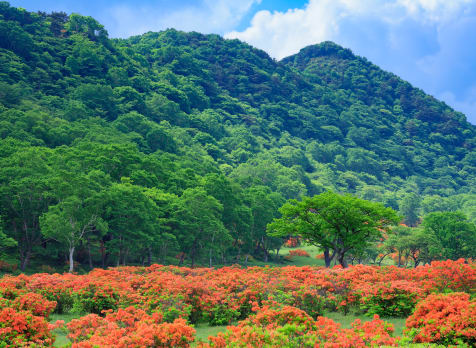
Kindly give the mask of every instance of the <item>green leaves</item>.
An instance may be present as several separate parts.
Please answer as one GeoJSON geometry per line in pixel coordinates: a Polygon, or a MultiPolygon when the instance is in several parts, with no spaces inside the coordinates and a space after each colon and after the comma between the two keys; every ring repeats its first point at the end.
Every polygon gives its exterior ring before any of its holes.
{"type": "Polygon", "coordinates": [[[342,266],[346,267],[345,255],[350,251],[356,252],[363,249],[381,235],[383,231],[388,230],[389,226],[398,223],[399,217],[393,209],[384,207],[381,203],[366,201],[350,195],[341,195],[331,192],[327,192],[313,197],[303,197],[302,201],[290,200],[280,208],[282,218],[274,220],[274,222],[268,225],[268,234],[276,236],[299,235],[311,243],[326,248],[333,250],[336,254],[342,266]]]}
{"type": "Polygon", "coordinates": [[[476,251],[474,247],[476,244],[476,225],[468,220],[464,214],[460,212],[436,212],[426,215],[423,221],[423,226],[426,233],[434,236],[438,242],[440,258],[455,260],[459,258],[472,258],[476,257],[476,251]]]}

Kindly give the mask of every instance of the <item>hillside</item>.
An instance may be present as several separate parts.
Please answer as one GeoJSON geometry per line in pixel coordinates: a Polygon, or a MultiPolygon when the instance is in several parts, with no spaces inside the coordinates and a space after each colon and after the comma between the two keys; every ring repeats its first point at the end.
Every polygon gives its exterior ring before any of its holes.
{"type": "Polygon", "coordinates": [[[58,13],[31,13],[0,1],[0,214],[3,224],[3,250],[13,256],[16,242],[22,269],[32,261],[42,264],[61,262],[69,244],[77,246],[78,261],[89,266],[137,262],[161,261],[225,263],[249,253],[266,259],[270,251],[281,245],[281,240],[265,236],[265,228],[285,200],[330,190],[354,193],[366,199],[380,201],[404,213],[410,209],[419,215],[442,210],[462,210],[472,219],[476,219],[476,127],[468,123],[464,115],[338,45],[328,42],[304,48],[297,54],[277,62],[264,52],[237,40],[225,40],[219,36],[170,30],[122,39],[109,39],[106,29],[91,17],[58,13]],[[67,240],[55,234],[70,215],[80,228],[67,240]]]}

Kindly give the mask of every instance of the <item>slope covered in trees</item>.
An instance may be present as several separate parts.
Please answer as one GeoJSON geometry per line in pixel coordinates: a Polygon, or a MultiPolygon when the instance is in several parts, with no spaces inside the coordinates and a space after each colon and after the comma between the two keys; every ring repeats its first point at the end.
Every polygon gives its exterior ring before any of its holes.
{"type": "Polygon", "coordinates": [[[219,36],[170,30],[122,39],[109,39],[106,29],[91,17],[61,13],[31,13],[0,1],[0,179],[1,251],[17,258],[22,268],[33,262],[39,264],[57,263],[69,257],[89,266],[151,261],[206,262],[210,264],[229,262],[250,254],[267,259],[269,251],[280,247],[282,240],[266,236],[266,224],[276,217],[284,200],[331,190],[356,194],[363,198],[381,202],[402,212],[411,226],[425,213],[460,210],[475,220],[476,128],[468,123],[464,116],[405,82],[330,42],[304,48],[300,53],[277,63],[264,52],[237,40],[225,40],[219,36]]]}

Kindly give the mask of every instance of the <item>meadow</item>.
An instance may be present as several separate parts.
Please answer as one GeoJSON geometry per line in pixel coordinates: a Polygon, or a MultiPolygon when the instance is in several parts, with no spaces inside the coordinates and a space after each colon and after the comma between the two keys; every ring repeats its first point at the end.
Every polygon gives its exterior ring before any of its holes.
{"type": "MultiPolygon", "coordinates": [[[[195,268],[155,265],[144,267],[133,266],[94,270],[85,275],[63,274],[4,275],[0,280],[0,347],[37,346],[110,347],[320,347],[425,346],[447,346],[470,347],[476,343],[476,302],[473,298],[476,281],[476,264],[462,259],[457,261],[436,261],[431,264],[410,269],[387,266],[358,265],[343,269],[339,265],[329,269],[315,265],[274,267],[266,266],[207,268],[195,268]]],[[[318,261],[310,248],[308,256],[294,256],[296,262],[304,262],[301,258],[318,261]]]]}

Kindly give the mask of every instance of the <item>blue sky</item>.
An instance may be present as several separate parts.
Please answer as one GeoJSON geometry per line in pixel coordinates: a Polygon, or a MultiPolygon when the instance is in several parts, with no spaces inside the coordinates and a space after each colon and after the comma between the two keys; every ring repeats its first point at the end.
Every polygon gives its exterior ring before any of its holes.
{"type": "Polygon", "coordinates": [[[194,0],[136,0],[132,1],[98,0],[30,0],[18,1],[10,0],[11,5],[32,10],[74,12],[92,16],[105,26],[111,37],[125,37],[149,31],[158,31],[172,27],[187,31],[193,30],[205,33],[217,33],[229,38],[238,38],[266,51],[273,57],[279,59],[297,52],[303,47],[326,40],[331,40],[354,51],[358,55],[364,56],[379,66],[400,76],[426,92],[444,101],[457,110],[465,113],[471,123],[476,124],[476,0],[194,0]]]}

